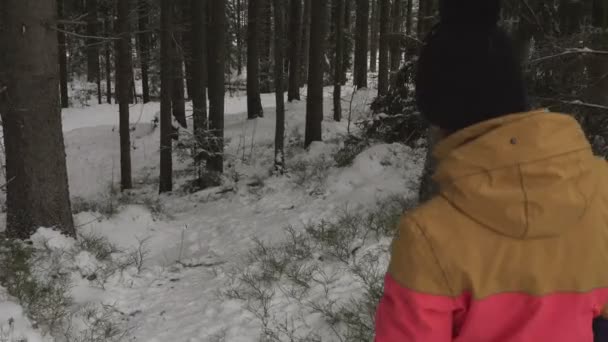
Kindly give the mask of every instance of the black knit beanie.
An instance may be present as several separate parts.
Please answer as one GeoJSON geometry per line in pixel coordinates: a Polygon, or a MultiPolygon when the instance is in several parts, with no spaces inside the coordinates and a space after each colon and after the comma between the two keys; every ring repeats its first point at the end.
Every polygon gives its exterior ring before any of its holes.
{"type": "Polygon", "coordinates": [[[427,38],[419,59],[416,80],[416,95],[418,107],[423,115],[433,124],[445,130],[456,131],[483,121],[509,114],[527,111],[528,108],[522,70],[510,38],[497,24],[500,12],[500,0],[440,0],[441,21],[432,31],[427,38]]]}

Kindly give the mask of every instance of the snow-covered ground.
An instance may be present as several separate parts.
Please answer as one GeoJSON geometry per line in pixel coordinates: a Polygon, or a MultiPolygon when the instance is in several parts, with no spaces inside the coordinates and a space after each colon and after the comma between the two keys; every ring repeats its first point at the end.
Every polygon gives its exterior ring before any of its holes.
{"type": "MultiPolygon", "coordinates": [[[[234,342],[259,341],[261,324],[241,301],[227,299],[219,295],[231,280],[230,271],[239,265],[258,240],[273,244],[284,239],[286,226],[301,229],[304,225],[334,218],[337,212],[347,207],[362,210],[373,207],[379,200],[395,195],[414,199],[424,153],[398,144],[372,146],[357,157],[351,166],[344,168],[334,167],[333,155],[340,147],[347,130],[347,122],[335,123],[332,119],[330,88],[326,92],[323,134],[326,143],[314,143],[308,151],[301,148],[305,117],[305,101],[287,104],[287,149],[288,173],[283,176],[272,176],[274,128],[274,94],[262,95],[266,118],[246,120],[246,100],[244,96],[226,99],[227,179],[223,187],[190,193],[182,188],[189,175],[185,174],[187,163],[176,159],[176,191],[170,195],[157,196],[159,130],[151,124],[158,111],[158,103],[131,106],[133,173],[137,188],[118,201],[111,190],[119,181],[119,147],[117,106],[103,105],[64,110],[63,118],[70,188],[74,202],[92,202],[117,201],[118,212],[107,218],[95,212],[77,212],[75,219],[80,234],[104,236],[123,250],[145,249],[145,263],[139,270],[133,267],[108,280],[102,288],[93,282],[80,279],[73,284],[72,294],[76,304],[103,303],[111,306],[122,315],[129,328],[128,341],[164,342],[225,341],[234,342]]],[[[16,320],[11,326],[11,336],[24,335],[28,342],[42,341],[16,304],[10,301],[0,287],[0,327],[0,342],[8,341],[8,318],[16,320]]],[[[362,90],[354,97],[353,114],[355,118],[365,115],[373,94],[362,90]]],[[[71,260],[81,272],[96,261],[80,253],[71,260]]],[[[344,297],[352,296],[348,281],[342,281],[340,291],[344,297]]],[[[289,303],[283,302],[273,309],[283,311],[296,310],[289,303]]],[[[344,89],[345,110],[348,110],[352,90],[344,89]]],[[[42,229],[38,234],[48,240],[61,239],[42,229]]]]}

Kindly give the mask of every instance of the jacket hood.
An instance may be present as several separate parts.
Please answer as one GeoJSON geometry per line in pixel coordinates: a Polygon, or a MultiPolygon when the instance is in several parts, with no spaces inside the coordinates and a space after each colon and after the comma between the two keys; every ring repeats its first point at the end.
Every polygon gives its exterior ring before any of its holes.
{"type": "Polygon", "coordinates": [[[441,195],[459,210],[485,227],[503,235],[520,239],[534,239],[558,236],[568,229],[574,228],[584,215],[594,197],[600,178],[598,163],[603,162],[593,156],[592,150],[578,122],[570,116],[542,111],[514,114],[478,124],[451,135],[438,144],[435,151],[438,167],[434,178],[439,183],[441,195]]]}

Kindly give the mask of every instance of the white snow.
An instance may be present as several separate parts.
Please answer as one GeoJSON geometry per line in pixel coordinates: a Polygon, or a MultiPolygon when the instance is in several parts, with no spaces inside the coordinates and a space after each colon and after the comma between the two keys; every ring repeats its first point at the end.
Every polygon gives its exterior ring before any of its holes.
{"type": "MultiPolygon", "coordinates": [[[[231,278],[227,271],[242,262],[242,258],[254,245],[253,238],[270,242],[282,240],[287,226],[299,227],[307,223],[332,218],[337,210],[346,206],[371,207],[380,199],[396,194],[413,198],[424,153],[398,144],[383,144],[372,146],[357,157],[350,168],[333,168],[333,156],[347,130],[347,122],[335,123],[332,119],[330,88],[326,89],[325,118],[323,125],[324,143],[314,143],[307,151],[298,147],[304,134],[305,101],[286,104],[287,116],[286,140],[291,147],[286,151],[287,167],[297,165],[307,170],[290,170],[286,176],[271,176],[274,157],[274,94],[263,95],[265,119],[246,120],[246,97],[226,98],[226,123],[228,178],[226,186],[233,189],[214,188],[190,194],[179,189],[186,178],[177,176],[175,193],[158,197],[157,191],[159,131],[151,124],[158,111],[158,103],[131,106],[133,173],[137,188],[128,195],[136,199],[152,199],[160,204],[159,212],[152,211],[146,201],[131,201],[121,205],[117,214],[107,219],[96,212],[84,212],[74,215],[79,233],[104,236],[123,251],[145,251],[145,262],[141,272],[132,266],[110,278],[102,288],[84,278],[104,266],[88,251],[78,251],[67,260],[74,284],[72,294],[77,305],[100,303],[111,305],[124,314],[131,329],[128,337],[130,341],[164,342],[169,341],[218,341],[241,342],[258,341],[261,325],[243,306],[243,302],[223,299],[218,294],[231,278]],[[318,172],[318,180],[297,184],[299,172],[318,172]]],[[[89,107],[64,110],[63,119],[71,197],[89,201],[115,201],[111,191],[119,181],[119,148],[117,107],[113,105],[94,105],[89,107]]],[[[76,241],[47,229],[40,229],[33,239],[34,246],[73,251],[76,241]]],[[[0,326],[11,317],[17,317],[20,331],[28,336],[28,342],[43,341],[30,330],[19,306],[0,297],[0,326]]],[[[362,91],[353,98],[353,120],[367,113],[365,109],[372,97],[371,92],[362,91]]],[[[351,279],[342,278],[333,285],[332,296],[348,297],[356,290],[351,279]]],[[[324,320],[314,313],[304,319],[314,329],[322,326],[324,320]]],[[[289,312],[299,309],[290,302],[278,302],[278,310],[289,312]]],[[[352,89],[345,88],[343,97],[348,111],[352,89]]],[[[184,169],[187,164],[176,159],[176,171],[184,169]]]]}
{"type": "Polygon", "coordinates": [[[0,341],[5,342],[50,342],[51,338],[44,338],[32,328],[31,322],[25,317],[22,307],[9,297],[5,289],[0,286],[0,341]]]}

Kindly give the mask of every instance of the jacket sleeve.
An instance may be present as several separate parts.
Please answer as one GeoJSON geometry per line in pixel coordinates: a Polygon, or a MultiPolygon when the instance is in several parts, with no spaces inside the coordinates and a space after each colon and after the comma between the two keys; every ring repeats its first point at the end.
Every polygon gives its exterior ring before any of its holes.
{"type": "Polygon", "coordinates": [[[419,226],[408,218],[403,218],[397,236],[393,242],[389,271],[386,276],[384,294],[377,309],[376,320],[376,333],[375,342],[449,342],[453,340],[453,317],[455,309],[455,301],[448,285],[446,276],[425,234],[419,226]]]}

